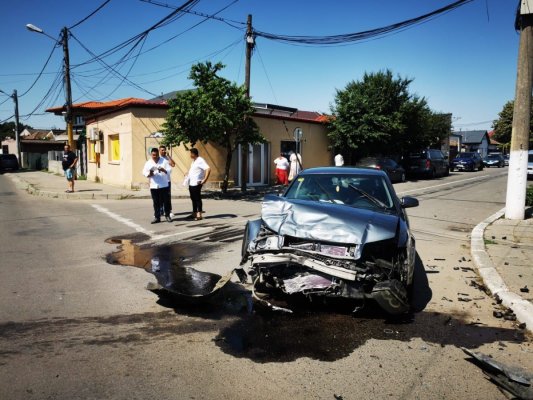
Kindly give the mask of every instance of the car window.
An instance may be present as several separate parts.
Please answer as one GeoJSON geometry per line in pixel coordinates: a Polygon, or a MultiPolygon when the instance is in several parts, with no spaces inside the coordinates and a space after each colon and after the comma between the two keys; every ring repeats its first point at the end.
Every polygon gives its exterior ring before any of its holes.
{"type": "Polygon", "coordinates": [[[359,208],[381,211],[394,208],[393,197],[384,178],[378,175],[350,174],[317,174],[299,176],[296,180],[290,187],[285,195],[285,198],[339,204],[359,208]],[[384,208],[364,195],[367,194],[384,205],[384,208]]]}
{"type": "Polygon", "coordinates": [[[441,152],[437,150],[431,150],[431,158],[434,159],[442,159],[443,157],[441,152]]]}

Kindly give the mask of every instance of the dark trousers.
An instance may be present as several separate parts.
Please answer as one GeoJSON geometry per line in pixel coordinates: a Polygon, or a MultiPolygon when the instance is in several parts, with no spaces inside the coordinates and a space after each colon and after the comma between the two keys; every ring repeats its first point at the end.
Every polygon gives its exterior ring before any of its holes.
{"type": "MultiPolygon", "coordinates": [[[[168,190],[167,194],[168,198],[168,202],[169,208],[168,206],[169,213],[172,212],[171,195],[171,182],[169,182],[168,186],[168,190]]],[[[161,204],[161,214],[165,213],[164,212],[163,208],[163,204],[161,204]]]]}
{"type": "Polygon", "coordinates": [[[192,202],[193,213],[202,212],[203,210],[202,206],[201,191],[202,185],[200,184],[196,186],[189,186],[190,197],[192,202]]]}
{"type": "Polygon", "coordinates": [[[168,193],[170,188],[166,187],[164,188],[150,189],[151,195],[153,201],[154,213],[154,217],[159,219],[161,216],[162,211],[165,216],[169,216],[170,212],[170,203],[168,193]]]}

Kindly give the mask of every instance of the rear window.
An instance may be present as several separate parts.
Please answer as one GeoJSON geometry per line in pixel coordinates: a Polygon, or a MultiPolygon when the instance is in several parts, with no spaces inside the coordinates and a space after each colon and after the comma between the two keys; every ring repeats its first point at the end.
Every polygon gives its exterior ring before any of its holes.
{"type": "Polygon", "coordinates": [[[416,153],[410,153],[409,156],[412,159],[425,159],[427,158],[427,154],[424,150],[424,152],[416,153]]]}

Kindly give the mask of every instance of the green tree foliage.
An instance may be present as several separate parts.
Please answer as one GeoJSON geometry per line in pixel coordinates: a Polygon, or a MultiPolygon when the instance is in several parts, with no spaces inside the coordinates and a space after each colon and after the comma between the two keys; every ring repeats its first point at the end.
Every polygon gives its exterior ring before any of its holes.
{"type": "MultiPolygon", "coordinates": [[[[498,119],[494,120],[492,126],[494,130],[494,139],[499,142],[503,144],[510,144],[511,140],[512,132],[512,128],[514,105],[514,101],[508,101],[503,107],[501,112],[498,115],[498,119]]],[[[532,108],[530,118],[530,148],[532,143],[533,131],[533,106],[532,108]]]]}
{"type": "Polygon", "coordinates": [[[399,77],[395,78],[390,70],[373,73],[365,73],[361,81],[350,81],[343,90],[338,90],[331,108],[332,116],[328,122],[329,137],[333,147],[343,150],[347,157],[349,163],[353,163],[356,159],[364,156],[380,154],[400,154],[410,151],[418,150],[435,142],[440,144],[440,140],[448,135],[451,130],[451,119],[443,114],[435,114],[429,108],[425,99],[410,93],[409,86],[413,80],[399,77]]]}
{"type": "Polygon", "coordinates": [[[220,63],[214,65],[210,62],[193,64],[189,77],[194,83],[195,90],[178,93],[175,99],[170,100],[166,120],[163,125],[164,139],[165,144],[174,146],[178,145],[193,146],[198,142],[207,143],[214,143],[223,147],[227,153],[222,191],[227,192],[232,156],[238,145],[263,143],[265,139],[260,133],[257,126],[251,117],[254,111],[251,101],[246,95],[245,88],[219,76],[218,72],[225,66],[220,63]]]}
{"type": "MultiPolygon", "coordinates": [[[[11,138],[15,138],[15,123],[13,122],[6,122],[0,124],[0,141],[4,140],[9,137],[11,138]]],[[[29,125],[19,124],[19,132],[22,132],[24,129],[29,128],[33,128],[29,125]]]]}

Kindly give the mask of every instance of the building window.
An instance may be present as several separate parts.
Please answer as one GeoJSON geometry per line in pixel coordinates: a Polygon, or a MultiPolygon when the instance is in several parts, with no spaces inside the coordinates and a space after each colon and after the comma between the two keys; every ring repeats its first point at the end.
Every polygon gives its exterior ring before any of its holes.
{"type": "Polygon", "coordinates": [[[119,135],[117,134],[115,135],[109,135],[109,161],[112,162],[116,162],[116,163],[120,162],[120,144],[119,135]]]}
{"type": "Polygon", "coordinates": [[[74,126],[81,126],[85,125],[85,122],[83,116],[75,116],[74,126]]]}

